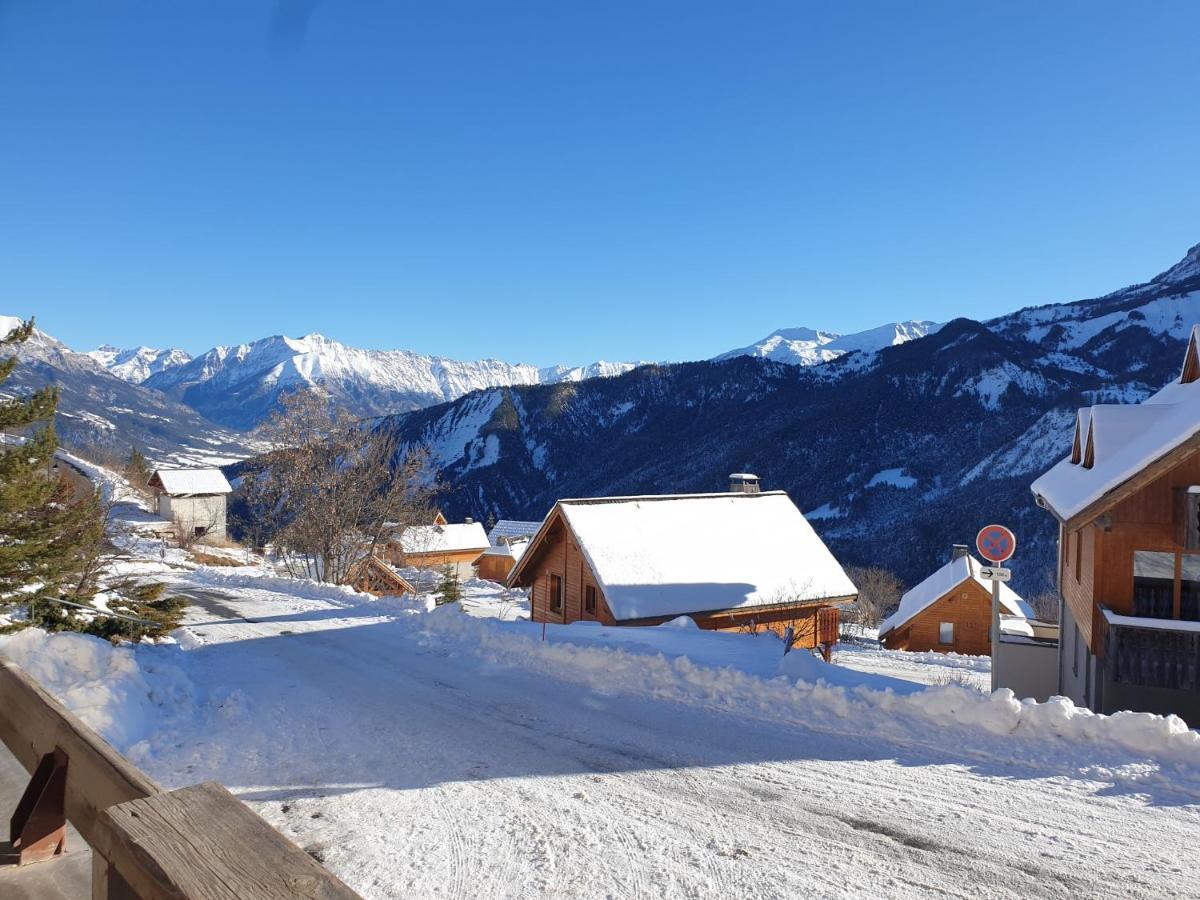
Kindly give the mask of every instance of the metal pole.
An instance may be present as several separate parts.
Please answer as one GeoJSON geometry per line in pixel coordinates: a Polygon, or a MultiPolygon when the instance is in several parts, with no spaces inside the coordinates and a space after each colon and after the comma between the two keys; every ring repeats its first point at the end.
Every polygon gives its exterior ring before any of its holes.
{"type": "Polygon", "coordinates": [[[1000,581],[997,577],[992,580],[991,653],[991,691],[997,690],[997,665],[999,653],[1000,639],[1000,581]]]}

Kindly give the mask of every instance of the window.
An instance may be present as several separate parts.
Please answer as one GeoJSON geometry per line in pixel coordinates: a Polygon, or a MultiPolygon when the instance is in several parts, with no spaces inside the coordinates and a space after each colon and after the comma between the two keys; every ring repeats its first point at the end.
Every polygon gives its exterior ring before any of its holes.
{"type": "Polygon", "coordinates": [[[549,607],[551,611],[557,612],[561,612],[563,603],[562,578],[560,575],[552,574],[549,577],[549,607]]]}
{"type": "Polygon", "coordinates": [[[1072,618],[1071,622],[1073,629],[1072,673],[1076,678],[1078,675],[1080,632],[1077,625],[1072,618]]]}
{"type": "Polygon", "coordinates": [[[939,644],[953,644],[954,640],[954,624],[951,622],[941,622],[939,625],[939,644]]]}
{"type": "Polygon", "coordinates": [[[1173,618],[1173,610],[1176,554],[1168,552],[1134,551],[1133,615],[1139,617],[1162,618],[1173,618]]]}
{"type": "Polygon", "coordinates": [[[597,589],[591,585],[585,586],[584,603],[585,612],[595,615],[597,608],[597,589]]]}
{"type": "Polygon", "coordinates": [[[1082,535],[1081,531],[1075,531],[1072,535],[1072,541],[1074,557],[1074,578],[1077,583],[1081,583],[1081,572],[1082,568],[1081,564],[1082,556],[1082,535]]]}
{"type": "Polygon", "coordinates": [[[201,526],[196,526],[194,529],[194,533],[195,537],[200,537],[204,536],[207,532],[207,527],[201,526]]]}
{"type": "Polygon", "coordinates": [[[1189,554],[1183,554],[1181,563],[1180,619],[1194,621],[1200,621],[1200,556],[1189,554]]]}

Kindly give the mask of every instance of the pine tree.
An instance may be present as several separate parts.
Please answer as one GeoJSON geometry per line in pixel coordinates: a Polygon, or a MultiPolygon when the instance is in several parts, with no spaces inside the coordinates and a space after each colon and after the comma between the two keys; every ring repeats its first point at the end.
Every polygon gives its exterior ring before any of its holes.
{"type": "MultiPolygon", "coordinates": [[[[24,396],[0,401],[0,428],[27,431],[25,441],[0,446],[0,607],[28,602],[35,611],[37,599],[61,596],[63,584],[76,572],[81,544],[87,539],[94,539],[99,520],[99,500],[93,492],[82,497],[66,476],[58,472],[53,458],[58,442],[52,422],[59,398],[57,389],[49,386],[24,396]],[[49,420],[49,424],[28,434],[30,427],[49,420]]],[[[33,333],[32,319],[0,338],[0,347],[25,342],[33,333]]],[[[0,361],[0,386],[9,378],[18,362],[14,355],[0,361]]]]}
{"type": "Polygon", "coordinates": [[[145,490],[153,473],[147,460],[137,447],[133,447],[125,469],[125,473],[128,480],[135,489],[140,491],[145,490]]]}
{"type": "Polygon", "coordinates": [[[442,568],[441,579],[437,588],[435,601],[438,606],[458,602],[463,598],[459,582],[457,565],[448,564],[442,568]]]}

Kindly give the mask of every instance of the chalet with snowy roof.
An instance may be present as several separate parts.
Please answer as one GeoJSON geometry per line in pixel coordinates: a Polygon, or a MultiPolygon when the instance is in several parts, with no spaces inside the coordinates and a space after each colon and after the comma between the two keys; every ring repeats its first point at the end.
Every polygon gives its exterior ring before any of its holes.
{"type": "Polygon", "coordinates": [[[610,625],[654,625],[687,615],[704,629],[744,630],[771,629],[783,634],[790,625],[797,646],[827,651],[838,639],[838,607],[857,598],[857,590],[842,568],[785,492],[740,491],[727,493],[559,500],[510,574],[508,584],[530,589],[533,621],[561,623],[595,621],[610,625]]]}
{"type": "Polygon", "coordinates": [[[515,565],[529,545],[530,538],[509,539],[505,538],[502,543],[489,547],[480,554],[474,562],[476,573],[479,578],[504,584],[515,565]]]}
{"type": "Polygon", "coordinates": [[[396,529],[386,545],[382,554],[385,561],[393,565],[409,566],[422,569],[443,567],[447,565],[459,566],[462,575],[469,575],[472,566],[481,553],[490,546],[483,525],[468,518],[464,523],[449,523],[439,512],[432,525],[409,525],[396,529]]]}
{"type": "Polygon", "coordinates": [[[157,513],[160,517],[174,523],[182,534],[191,540],[216,541],[226,539],[227,495],[233,491],[224,474],[217,468],[160,468],[149,478],[148,487],[155,493],[157,513]]]}
{"type": "MultiPolygon", "coordinates": [[[[879,639],[886,648],[915,651],[953,652],[974,655],[991,655],[992,584],[983,580],[980,575],[981,565],[969,552],[965,545],[955,545],[948,562],[902,596],[898,609],[880,624],[879,639]]],[[[1006,584],[1000,584],[1001,619],[1018,619],[1021,623],[1033,618],[1032,609],[1006,584]]]]}
{"type": "Polygon", "coordinates": [[[1038,503],[1059,520],[1058,578],[1062,603],[1059,679],[1060,693],[1100,713],[1128,709],[1178,714],[1194,727],[1200,724],[1200,354],[1200,326],[1193,328],[1179,377],[1138,405],[1096,405],[1078,411],[1070,454],[1031,485],[1038,503]]]}

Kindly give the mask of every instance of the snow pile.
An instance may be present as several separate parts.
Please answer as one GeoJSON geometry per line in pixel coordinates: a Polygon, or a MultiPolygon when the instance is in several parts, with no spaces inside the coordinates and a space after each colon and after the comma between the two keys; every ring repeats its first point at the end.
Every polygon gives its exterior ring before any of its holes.
{"type": "MultiPolygon", "coordinates": [[[[426,643],[451,644],[455,652],[478,656],[495,665],[514,666],[561,681],[585,684],[602,693],[638,695],[715,708],[770,720],[906,741],[926,739],[932,728],[960,732],[965,743],[979,745],[978,733],[1006,736],[1004,744],[984,746],[984,752],[1008,758],[1020,743],[1023,755],[1047,758],[1063,752],[1058,740],[1080,745],[1107,745],[1192,768],[1200,766],[1200,732],[1191,731],[1179,717],[1129,712],[1106,716],[1077,707],[1059,696],[1045,703],[1018,700],[1008,688],[989,694],[953,685],[926,688],[883,676],[866,674],[834,666],[800,650],[787,654],[776,665],[777,678],[762,678],[734,668],[704,665],[687,656],[670,657],[646,649],[588,645],[586,636],[601,632],[658,631],[662,629],[580,628],[576,625],[551,627],[549,640],[539,640],[541,625],[534,623],[502,623],[472,619],[451,605],[412,620],[426,643]]],[[[682,637],[690,633],[672,629],[673,634],[682,637]]]]}
{"type": "Polygon", "coordinates": [[[107,641],[92,636],[72,633],[49,633],[31,628],[0,638],[0,655],[15,663],[110,743],[120,748],[128,748],[150,737],[161,728],[165,709],[171,715],[186,714],[193,708],[193,687],[184,672],[176,666],[159,664],[151,653],[138,653],[130,647],[115,647],[107,641]]]}

